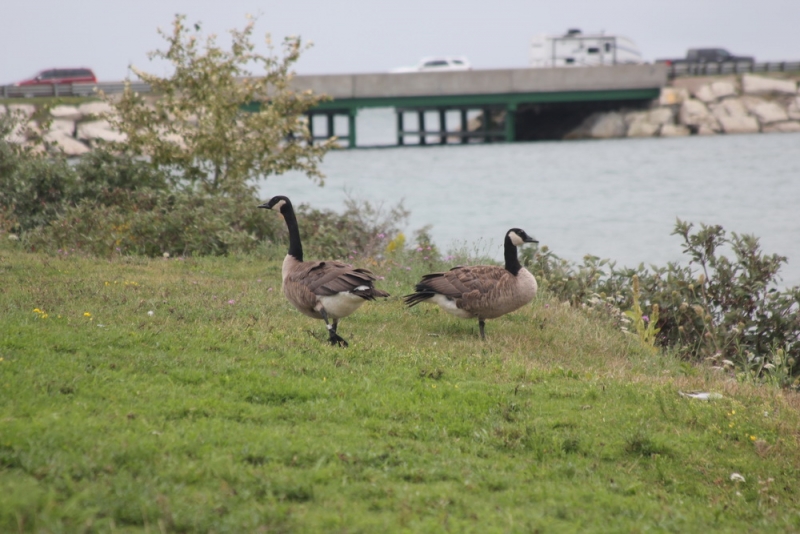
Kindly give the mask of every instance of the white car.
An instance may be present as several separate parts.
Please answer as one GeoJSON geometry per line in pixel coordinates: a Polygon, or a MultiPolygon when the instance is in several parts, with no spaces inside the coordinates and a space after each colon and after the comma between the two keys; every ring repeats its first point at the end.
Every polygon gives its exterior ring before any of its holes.
{"type": "Polygon", "coordinates": [[[396,73],[411,72],[438,72],[471,70],[472,68],[468,60],[462,56],[438,56],[436,57],[427,57],[422,59],[416,66],[410,67],[402,67],[394,69],[390,72],[396,73]]]}

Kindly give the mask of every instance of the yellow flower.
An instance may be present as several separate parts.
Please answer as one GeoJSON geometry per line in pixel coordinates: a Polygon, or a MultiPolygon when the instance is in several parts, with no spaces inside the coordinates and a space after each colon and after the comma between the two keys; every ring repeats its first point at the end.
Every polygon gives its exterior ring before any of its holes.
{"type": "Polygon", "coordinates": [[[48,318],[48,314],[46,313],[42,313],[41,318],[42,319],[44,319],[48,318]]]}
{"type": "Polygon", "coordinates": [[[86,317],[91,317],[91,313],[89,312],[84,312],[83,316],[86,317]]]}
{"type": "Polygon", "coordinates": [[[38,308],[34,308],[33,311],[34,313],[38,313],[39,314],[43,312],[38,308]]]}
{"type": "Polygon", "coordinates": [[[757,439],[756,436],[752,435],[750,435],[750,439],[751,441],[755,441],[757,439]]]}
{"type": "Polygon", "coordinates": [[[731,412],[732,415],[735,415],[736,413],[735,409],[734,411],[733,409],[731,412]]]}

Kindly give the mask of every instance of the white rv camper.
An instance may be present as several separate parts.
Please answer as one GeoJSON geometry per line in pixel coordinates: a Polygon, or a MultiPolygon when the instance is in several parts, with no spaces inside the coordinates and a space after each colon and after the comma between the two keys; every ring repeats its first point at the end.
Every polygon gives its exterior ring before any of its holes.
{"type": "Polygon", "coordinates": [[[566,34],[557,36],[541,34],[533,38],[530,52],[531,67],[595,66],[606,65],[643,63],[641,54],[637,46],[630,39],[620,36],[606,35],[602,33],[586,34],[576,29],[570,29],[566,34]]]}

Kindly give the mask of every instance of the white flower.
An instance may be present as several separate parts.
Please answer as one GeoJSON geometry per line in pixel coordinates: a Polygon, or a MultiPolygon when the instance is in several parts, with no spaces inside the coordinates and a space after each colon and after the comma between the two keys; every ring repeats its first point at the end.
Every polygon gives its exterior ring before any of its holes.
{"type": "Polygon", "coordinates": [[[736,482],[745,482],[745,477],[738,473],[735,472],[730,475],[730,480],[736,482]]]}
{"type": "Polygon", "coordinates": [[[152,317],[154,315],[154,311],[153,310],[149,310],[147,313],[148,316],[152,317]]]}

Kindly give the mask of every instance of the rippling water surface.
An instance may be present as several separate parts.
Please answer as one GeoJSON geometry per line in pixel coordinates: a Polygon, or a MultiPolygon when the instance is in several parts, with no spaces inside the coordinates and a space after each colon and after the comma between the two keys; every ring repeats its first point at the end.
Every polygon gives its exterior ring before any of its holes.
{"type": "MultiPolygon", "coordinates": [[[[434,241],[444,250],[468,244],[500,259],[503,233],[510,227],[521,227],[562,257],[579,262],[586,253],[616,260],[618,265],[657,264],[677,260],[687,263],[678,237],[671,235],[676,218],[696,223],[719,224],[729,231],[758,235],[764,251],[788,256],[789,262],[782,271],[785,285],[800,285],[800,134],[759,134],[747,135],[658,139],[636,139],[344,150],[328,153],[322,165],[327,184],[320,189],[299,172],[270,178],[260,184],[262,198],[284,193],[297,203],[343,211],[346,196],[391,206],[402,200],[411,213],[407,232],[431,224],[434,241]]],[[[391,142],[392,115],[359,115],[359,132],[383,137],[376,142],[391,142]]]]}

